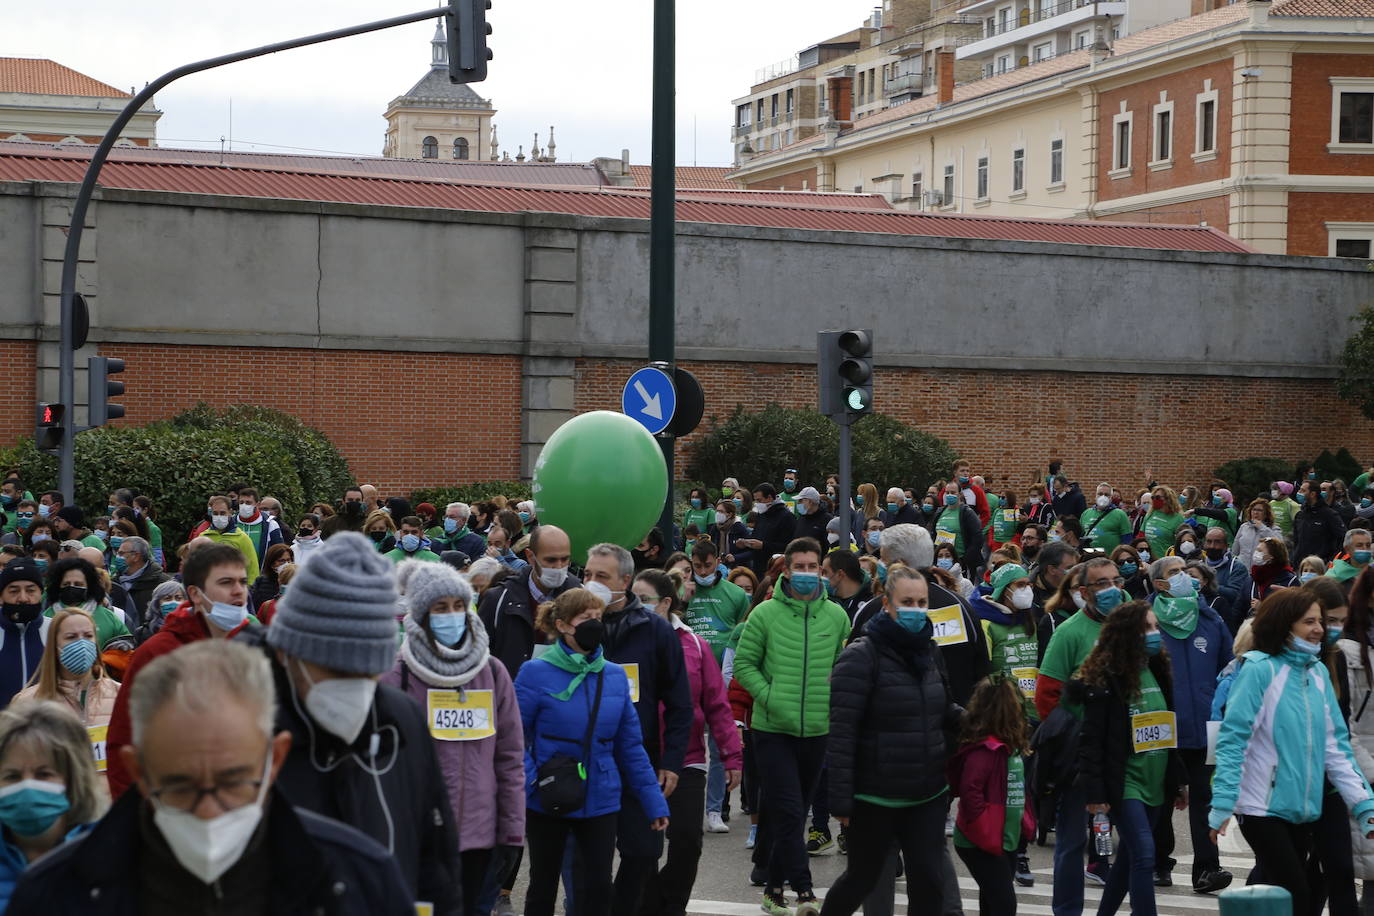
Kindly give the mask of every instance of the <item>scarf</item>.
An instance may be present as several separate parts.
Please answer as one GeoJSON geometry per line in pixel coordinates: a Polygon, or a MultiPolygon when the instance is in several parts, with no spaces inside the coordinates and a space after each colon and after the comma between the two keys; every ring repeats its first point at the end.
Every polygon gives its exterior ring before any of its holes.
{"type": "Polygon", "coordinates": [[[1258,594],[1263,597],[1274,581],[1282,574],[1286,572],[1291,574],[1292,570],[1290,566],[1282,566],[1272,561],[1262,566],[1250,566],[1250,573],[1252,581],[1256,587],[1258,594]]]}
{"type": "Polygon", "coordinates": [[[1363,570],[1359,567],[1353,565],[1345,559],[1337,557],[1334,561],[1328,571],[1325,575],[1329,576],[1342,583],[1350,581],[1360,574],[1363,570]]]}
{"type": "Polygon", "coordinates": [[[880,642],[888,644],[919,674],[924,674],[931,664],[931,654],[933,625],[927,622],[926,627],[919,633],[913,633],[889,616],[885,608],[880,608],[865,626],[865,635],[880,642]]]}
{"type": "Polygon", "coordinates": [[[1186,598],[1176,598],[1157,594],[1153,604],[1153,610],[1158,620],[1160,628],[1175,639],[1183,639],[1192,634],[1197,626],[1199,615],[1198,599],[1194,597],[1186,598]]]}
{"type": "Polygon", "coordinates": [[[586,678],[588,674],[601,672],[605,665],[604,655],[600,647],[593,655],[584,655],[567,648],[560,638],[555,648],[544,653],[540,658],[558,668],[574,675],[566,688],[560,692],[551,692],[551,696],[561,701],[567,701],[586,678]]]}
{"type": "Polygon", "coordinates": [[[460,687],[471,681],[485,667],[489,657],[489,637],[485,628],[475,614],[469,612],[465,637],[457,647],[451,648],[435,641],[414,617],[407,613],[403,622],[405,637],[400,650],[403,661],[427,684],[438,687],[460,687]]]}

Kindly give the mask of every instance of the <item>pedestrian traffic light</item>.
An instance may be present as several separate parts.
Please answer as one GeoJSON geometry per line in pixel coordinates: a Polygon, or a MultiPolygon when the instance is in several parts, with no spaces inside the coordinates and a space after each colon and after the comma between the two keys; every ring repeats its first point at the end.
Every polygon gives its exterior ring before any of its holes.
{"type": "Polygon", "coordinates": [[[833,418],[859,416],[871,412],[873,403],[872,332],[868,330],[853,329],[841,331],[826,331],[818,334],[818,357],[820,404],[822,413],[833,418]]]}
{"type": "Polygon", "coordinates": [[[61,448],[65,413],[65,405],[50,403],[38,403],[36,411],[36,421],[35,442],[38,450],[54,455],[61,448]]]}
{"type": "Polygon", "coordinates": [[[110,397],[122,395],[125,391],[124,382],[108,380],[110,375],[123,372],[125,368],[125,360],[109,357],[91,357],[88,361],[89,389],[89,404],[88,424],[90,428],[98,427],[113,419],[125,417],[125,405],[109,402],[110,397]]]}
{"type": "Polygon", "coordinates": [[[486,10],[491,8],[491,0],[449,0],[449,9],[445,17],[447,33],[449,76],[451,83],[468,83],[481,82],[487,78],[487,63],[493,56],[487,45],[487,36],[491,34],[491,27],[486,22],[486,10]]]}

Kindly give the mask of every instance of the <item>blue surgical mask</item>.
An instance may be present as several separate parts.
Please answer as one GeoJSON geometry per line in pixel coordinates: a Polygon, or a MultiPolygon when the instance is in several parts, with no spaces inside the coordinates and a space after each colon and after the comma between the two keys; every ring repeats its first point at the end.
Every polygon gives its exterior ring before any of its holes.
{"type": "Polygon", "coordinates": [[[1336,625],[1332,625],[1327,627],[1324,640],[1324,645],[1328,646],[1333,645],[1342,637],[1343,627],[1336,625]]]}
{"type": "Polygon", "coordinates": [[[928,614],[926,610],[921,608],[898,607],[896,611],[896,619],[898,624],[913,634],[920,634],[928,626],[928,614]]]}
{"type": "MultiPolygon", "coordinates": [[[[864,504],[864,498],[861,494],[855,496],[855,505],[861,508],[864,504]]],[[[1365,504],[1367,505],[1369,501],[1366,499],[1365,504]]]]}
{"type": "Polygon", "coordinates": [[[49,561],[44,558],[36,558],[35,563],[38,569],[41,573],[45,573],[49,565],[49,561]]]}
{"type": "Polygon", "coordinates": [[[98,655],[98,650],[94,640],[80,639],[71,642],[64,646],[59,653],[59,661],[66,670],[77,675],[83,675],[91,669],[98,655]]]}
{"type": "Polygon", "coordinates": [[[898,512],[899,507],[896,502],[888,502],[886,505],[887,513],[894,515],[898,512]]]}
{"type": "Polygon", "coordinates": [[[38,508],[39,516],[43,518],[49,517],[52,508],[48,505],[40,504],[38,508]]]}
{"type": "Polygon", "coordinates": [[[959,498],[957,494],[945,493],[943,500],[945,506],[954,506],[958,504],[959,498]]]}
{"type": "Polygon", "coordinates": [[[1302,654],[1310,656],[1315,656],[1319,655],[1322,649],[1322,645],[1305,640],[1295,636],[1290,636],[1289,644],[1292,649],[1302,654]]]}
{"type": "MultiPolygon", "coordinates": [[[[164,615],[173,613],[180,605],[180,602],[176,600],[170,600],[162,602],[159,606],[164,615]]],[[[283,591],[285,590],[283,586],[283,591]]]]}
{"type": "Polygon", "coordinates": [[[820,580],[818,573],[802,572],[793,572],[788,575],[792,590],[797,597],[813,597],[819,588],[820,580]]]}
{"type": "Polygon", "coordinates": [[[0,821],[18,836],[33,837],[43,834],[69,809],[70,805],[64,786],[56,783],[31,779],[27,779],[0,789],[0,821]]]}
{"type": "Polygon", "coordinates": [[[443,529],[446,534],[453,535],[458,529],[458,519],[446,517],[443,521],[443,529]]]}
{"type": "Polygon", "coordinates": [[[1225,505],[1224,499],[1218,495],[1213,495],[1213,505],[1216,507],[1221,507],[1225,505]]]}
{"type": "Polygon", "coordinates": [[[1310,571],[1304,571],[1299,576],[1300,582],[1304,584],[1318,577],[1318,574],[1310,571]]]}
{"type": "Polygon", "coordinates": [[[1192,596],[1195,590],[1195,580],[1183,570],[1179,570],[1167,580],[1168,589],[1170,596],[1184,598],[1192,596]]]}
{"type": "Polygon", "coordinates": [[[530,519],[530,513],[522,511],[517,514],[522,524],[528,523],[530,519]]]}
{"type": "Polygon", "coordinates": [[[697,585],[701,587],[710,587],[716,583],[716,575],[706,576],[704,577],[700,575],[694,574],[693,578],[697,585]]]}
{"type": "Polygon", "coordinates": [[[1113,585],[1096,592],[1094,596],[1095,607],[1099,613],[1105,615],[1109,613],[1121,604],[1123,599],[1121,590],[1113,585]]]}
{"type": "Polygon", "coordinates": [[[742,509],[743,507],[743,498],[732,498],[732,502],[733,502],[737,510],[742,509]]]}
{"type": "Polygon", "coordinates": [[[103,541],[109,541],[109,535],[108,530],[96,528],[93,532],[97,538],[103,541]]]}
{"type": "Polygon", "coordinates": [[[700,510],[702,507],[702,500],[698,498],[694,498],[690,500],[691,508],[695,510],[700,510]]]}
{"type": "Polygon", "coordinates": [[[1363,566],[1369,564],[1371,560],[1371,550],[1356,550],[1352,552],[1352,559],[1355,565],[1363,566]]]}
{"type": "Polygon", "coordinates": [[[1360,504],[1361,508],[1368,508],[1372,504],[1374,504],[1374,500],[1367,496],[1362,498],[1360,504]]]}
{"type": "Polygon", "coordinates": [[[107,510],[106,514],[113,517],[117,509],[117,507],[113,505],[107,506],[107,510]]]}
{"type": "Polygon", "coordinates": [[[880,560],[877,568],[878,572],[878,576],[880,583],[885,585],[887,578],[887,565],[880,560]]]}
{"type": "Polygon", "coordinates": [[[1293,498],[1295,502],[1300,505],[1305,504],[1306,500],[1306,494],[1300,492],[1295,494],[1293,498]]]}
{"type": "Polygon", "coordinates": [[[419,549],[420,545],[420,538],[414,534],[406,534],[400,539],[400,543],[403,550],[408,553],[412,553],[419,549]]]}
{"type": "Polygon", "coordinates": [[[1138,571],[1138,564],[1131,562],[1124,562],[1119,565],[1119,569],[1123,577],[1129,577],[1135,575],[1138,571]]]}
{"type": "Polygon", "coordinates": [[[795,489],[796,483],[795,479],[785,479],[783,483],[784,489],[790,492],[795,489]]]}
{"type": "Polygon", "coordinates": [[[866,538],[868,545],[874,548],[878,548],[880,546],[881,536],[881,531],[871,531],[867,534],[866,538]]]}
{"type": "Polygon", "coordinates": [[[939,557],[936,562],[936,566],[941,569],[948,570],[952,569],[954,564],[953,558],[945,557],[939,557]]]}
{"type": "Polygon", "coordinates": [[[121,555],[116,555],[113,559],[112,564],[112,568],[116,574],[123,575],[127,570],[127,559],[121,555]]]}
{"type": "Polygon", "coordinates": [[[242,624],[247,619],[247,611],[245,607],[218,602],[214,602],[208,616],[210,622],[220,629],[227,632],[233,630],[242,624]]]}
{"type": "Polygon", "coordinates": [[[1162,634],[1158,631],[1152,631],[1144,634],[1144,645],[1147,656],[1155,656],[1159,654],[1162,648],[1162,634]]]}
{"type": "Polygon", "coordinates": [[[462,640],[467,628],[467,615],[464,611],[456,613],[432,614],[429,617],[429,628],[436,641],[450,648],[456,647],[462,640]]]}

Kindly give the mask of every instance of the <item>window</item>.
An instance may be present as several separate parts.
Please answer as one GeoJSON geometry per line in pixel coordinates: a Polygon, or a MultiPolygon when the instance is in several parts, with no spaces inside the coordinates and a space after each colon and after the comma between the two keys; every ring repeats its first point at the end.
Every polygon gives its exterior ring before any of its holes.
{"type": "Polygon", "coordinates": [[[1337,143],[1374,143],[1374,92],[1340,92],[1339,117],[1337,143]]]}
{"type": "Polygon", "coordinates": [[[992,17],[988,17],[985,21],[985,37],[993,37],[996,33],[996,20],[992,17]]]}
{"type": "Polygon", "coordinates": [[[774,119],[778,116],[779,110],[779,99],[776,93],[771,96],[771,115],[774,119]]]}
{"type": "Polygon", "coordinates": [[[759,99],[757,103],[757,120],[761,127],[765,119],[765,99],[759,99]]]}
{"type": "Polygon", "coordinates": [[[1038,62],[1049,59],[1053,56],[1050,43],[1035,46],[1033,53],[1033,57],[1034,61],[1038,62]]]}
{"type": "Polygon", "coordinates": [[[1153,162],[1158,163],[1171,162],[1173,153],[1172,140],[1172,121],[1173,105],[1169,104],[1156,106],[1154,112],[1154,135],[1153,162]]]}
{"type": "Polygon", "coordinates": [[[978,157],[977,164],[977,199],[984,200],[988,198],[989,194],[989,160],[987,156],[978,157]]]}
{"type": "Polygon", "coordinates": [[[1335,244],[1335,257],[1371,259],[1371,247],[1374,243],[1369,239],[1336,239],[1335,244]]]}
{"type": "Polygon", "coordinates": [[[1010,8],[1002,8],[997,12],[998,24],[998,30],[1000,34],[1009,30],[1010,12],[1010,8]]]}
{"type": "Polygon", "coordinates": [[[1001,74],[1007,72],[1010,68],[1011,59],[1009,55],[999,56],[997,60],[997,73],[1001,74]]]}
{"type": "Polygon", "coordinates": [[[1064,171],[1063,167],[1064,157],[1064,141],[1060,139],[1051,140],[1050,149],[1050,185],[1061,185],[1064,180],[1064,171]]]}
{"type": "Polygon", "coordinates": [[[436,138],[432,136],[426,136],[422,142],[422,158],[433,159],[438,159],[438,143],[436,138]]]}
{"type": "Polygon", "coordinates": [[[748,104],[738,106],[737,113],[737,126],[742,127],[747,127],[751,125],[752,121],[752,106],[748,104]]]}
{"type": "Polygon", "coordinates": [[[1084,31],[1077,34],[1074,39],[1074,45],[1075,49],[1082,49],[1086,48],[1088,41],[1088,32],[1084,31]]]}
{"type": "Polygon", "coordinates": [[[1025,149],[1015,149],[1012,153],[1012,190],[1014,193],[1024,191],[1025,162],[1025,149]]]}
{"type": "Polygon", "coordinates": [[[1198,104],[1198,136],[1197,153],[1215,152],[1216,146],[1216,118],[1217,104],[1215,99],[1205,99],[1198,104]]]}
{"type": "Polygon", "coordinates": [[[1114,177],[1125,177],[1121,173],[1128,173],[1131,167],[1132,114],[1124,112],[1115,116],[1113,124],[1113,144],[1110,175],[1114,177]]]}
{"type": "Polygon", "coordinates": [[[943,175],[942,204],[946,206],[953,206],[955,195],[955,167],[952,163],[944,166],[943,175]]]}
{"type": "Polygon", "coordinates": [[[856,74],[857,85],[854,102],[856,106],[863,105],[865,72],[861,71],[856,74]]]}
{"type": "Polygon", "coordinates": [[[785,109],[787,114],[792,114],[794,110],[794,89],[786,89],[785,109]]]}
{"type": "Polygon", "coordinates": [[[464,160],[469,159],[469,141],[465,138],[461,138],[454,139],[453,148],[453,159],[464,160]]]}
{"type": "Polygon", "coordinates": [[[912,198],[916,200],[918,208],[923,207],[922,199],[923,193],[923,173],[919,171],[913,173],[911,194],[912,198]]]}

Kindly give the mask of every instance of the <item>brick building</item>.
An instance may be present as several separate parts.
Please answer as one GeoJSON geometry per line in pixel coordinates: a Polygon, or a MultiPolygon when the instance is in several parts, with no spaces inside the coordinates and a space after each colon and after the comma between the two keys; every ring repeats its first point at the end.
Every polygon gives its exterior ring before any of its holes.
{"type": "MultiPolygon", "coordinates": [[[[1228,4],[1194,0],[1188,16],[1092,45],[1023,61],[1007,70],[964,81],[955,67],[975,42],[937,55],[937,90],[846,124],[837,121],[803,143],[746,157],[732,177],[751,188],[877,191],[902,208],[948,212],[1195,223],[1217,226],[1259,250],[1273,253],[1370,258],[1374,250],[1374,0],[1247,0],[1228,4]]],[[[995,40],[1014,48],[1020,31],[1035,31],[1037,20],[1012,18],[1004,31],[994,19],[995,40]]]]}
{"type": "MultiPolygon", "coordinates": [[[[133,95],[50,60],[0,57],[0,139],[97,144],[133,95]]],[[[134,116],[117,142],[121,146],[156,146],[156,123],[162,114],[150,102],[134,116]]]]}

